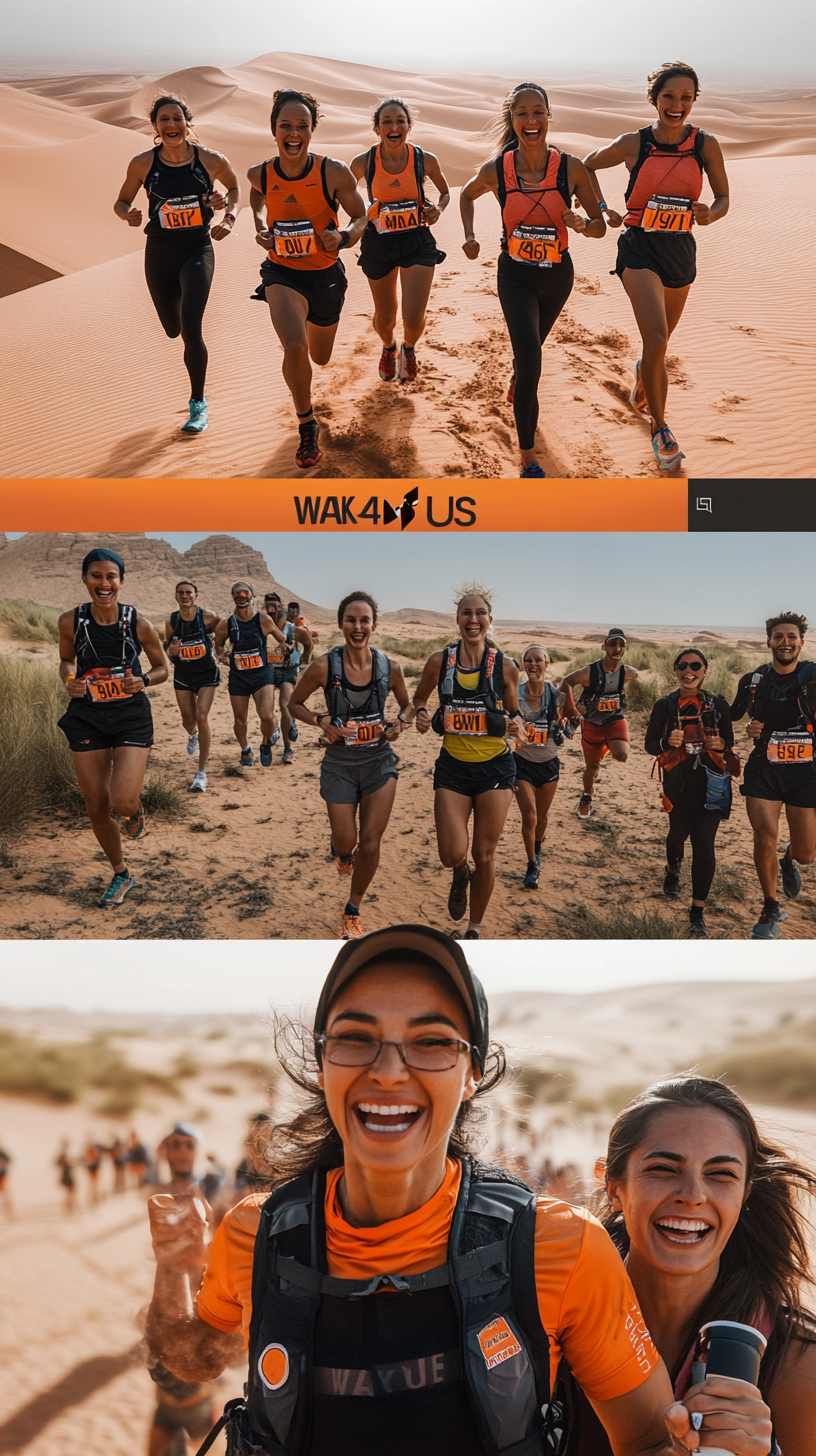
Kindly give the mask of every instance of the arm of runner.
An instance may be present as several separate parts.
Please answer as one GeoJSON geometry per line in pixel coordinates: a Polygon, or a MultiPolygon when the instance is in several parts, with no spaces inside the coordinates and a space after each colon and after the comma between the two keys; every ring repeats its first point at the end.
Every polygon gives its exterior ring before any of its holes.
{"type": "MultiPolygon", "coordinates": [[[[639,148],[639,136],[636,132],[621,135],[607,146],[594,150],[583,160],[592,187],[600,203],[605,201],[604,195],[596,174],[600,170],[624,164],[630,170],[636,164],[639,148]]],[[[623,213],[606,207],[606,220],[609,226],[614,228],[621,227],[623,220],[623,213]]]]}
{"type": "Polygon", "coordinates": [[[352,248],[362,235],[367,223],[365,203],[357,188],[356,179],[348,166],[344,163],[332,161],[327,165],[326,176],[328,192],[340,203],[350,219],[350,226],[341,231],[346,234],[345,243],[340,230],[329,228],[317,236],[318,246],[328,253],[338,253],[341,247],[352,248]]]}
{"type": "Polygon", "coordinates": [[[425,152],[424,157],[426,174],[438,189],[439,194],[436,204],[429,204],[424,210],[425,222],[429,225],[435,224],[444,210],[449,205],[450,199],[449,185],[442,171],[437,157],[433,153],[425,152]]]}
{"type": "Polygon", "coordinates": [[[274,240],[272,231],[267,228],[266,213],[266,199],[264,193],[260,190],[262,165],[259,164],[250,168],[247,175],[250,185],[249,206],[252,211],[256,233],[256,243],[267,251],[273,246],[274,240]]]}
{"type": "Polygon", "coordinates": [[[574,699],[573,688],[577,686],[588,687],[590,680],[590,672],[589,665],[578,669],[562,678],[559,687],[567,695],[566,709],[567,715],[571,717],[583,717],[585,713],[585,708],[574,699]]]}
{"type": "Polygon", "coordinates": [[[392,741],[398,738],[403,730],[411,726],[412,719],[408,716],[410,709],[410,699],[403,672],[402,666],[389,657],[391,673],[390,686],[396,700],[399,711],[397,720],[386,732],[386,738],[392,741]]]}
{"type": "Polygon", "coordinates": [[[214,634],[221,621],[219,614],[204,609],[203,614],[205,629],[208,634],[214,634]]]}
{"type": "Polygon", "coordinates": [[[522,742],[524,738],[521,721],[519,702],[519,670],[514,660],[505,654],[504,661],[504,683],[502,699],[503,709],[508,716],[507,737],[514,742],[522,742]]]}
{"type": "Polygon", "coordinates": [[[703,163],[707,178],[714,194],[712,202],[708,204],[699,201],[691,203],[695,225],[706,226],[724,217],[729,209],[729,186],[721,147],[715,138],[706,134],[703,149],[703,163]]]}
{"type": "Polygon", "coordinates": [[[125,180],[113,208],[117,217],[126,222],[132,227],[138,227],[143,219],[142,211],[131,206],[147,175],[148,159],[144,153],[133,158],[129,164],[125,180]]]}
{"type": "Polygon", "coordinates": [[[332,725],[330,716],[325,710],[318,712],[306,706],[306,700],[314,693],[325,687],[328,680],[328,655],[324,654],[317,661],[312,663],[300,677],[289,700],[289,711],[292,716],[309,725],[319,728],[323,739],[328,743],[338,742],[347,736],[356,735],[356,729],[349,729],[332,725]]]}
{"type": "Polygon", "coordinates": [[[638,678],[639,676],[639,671],[630,666],[625,666],[625,673],[624,682],[627,683],[638,678]]]}
{"type": "Polygon", "coordinates": [[[460,212],[465,234],[465,240],[462,246],[466,256],[473,261],[479,256],[480,246],[474,232],[475,218],[474,201],[490,192],[498,196],[498,177],[496,160],[491,160],[483,165],[477,174],[469,180],[460,193],[460,212]]]}
{"type": "Polygon", "coordinates": [[[683,734],[681,729],[673,730],[670,734],[666,734],[668,711],[668,698],[661,698],[653,706],[646,731],[644,747],[646,752],[655,757],[666,751],[670,747],[677,747],[683,744],[683,734]]]}
{"type": "Polygon", "coordinates": [[[776,1438],[785,1456],[808,1456],[812,1448],[813,1433],[816,1428],[816,1344],[808,1344],[793,1338],[788,1345],[770,1389],[769,1402],[773,1413],[776,1438]]]}
{"type": "Polygon", "coordinates": [[[206,1264],[207,1213],[203,1202],[197,1199],[178,1200],[167,1194],[153,1196],[148,1202],[151,1232],[157,1264],[153,1296],[147,1315],[146,1336],[150,1349],[172,1373],[184,1380],[200,1382],[214,1379],[241,1356],[243,1345],[239,1322],[238,1331],[223,1331],[204,1321],[195,1310],[188,1271],[191,1265],[206,1264]]]}
{"type": "Polygon", "coordinates": [[[167,680],[169,673],[167,658],[157,632],[151,621],[141,614],[136,615],[136,634],[151,666],[145,676],[133,676],[131,680],[126,676],[124,686],[126,692],[137,692],[148,687],[154,687],[167,680]]]}
{"type": "Polygon", "coordinates": [[[434,652],[426,661],[421,677],[410,706],[405,716],[408,723],[415,721],[417,730],[421,734],[427,732],[431,725],[431,716],[427,708],[427,701],[438,684],[439,674],[443,659],[443,652],[434,652]]]}
{"type": "Polygon", "coordinates": [[[210,236],[217,241],[229,235],[233,227],[240,200],[240,187],[238,177],[228,159],[219,152],[205,153],[208,163],[210,158],[214,159],[215,166],[207,166],[211,176],[226,188],[226,194],[211,193],[209,203],[217,211],[225,209],[227,213],[220,223],[210,229],[210,236]]]}
{"type": "Polygon", "coordinates": [[[279,642],[285,645],[287,640],[285,635],[277,626],[271,618],[264,610],[259,613],[261,629],[265,636],[272,635],[279,642]]]}
{"type": "Polygon", "coordinates": [[[313,641],[311,633],[305,628],[296,626],[294,634],[295,643],[298,643],[303,647],[305,655],[303,660],[306,664],[311,656],[313,648],[313,641]]]}
{"type": "Polygon", "coordinates": [[[225,617],[219,620],[214,633],[214,644],[217,652],[223,656],[223,650],[228,637],[229,627],[229,618],[225,617]]]}
{"type": "Polygon", "coordinates": [[[181,644],[179,639],[175,637],[174,629],[169,618],[165,620],[165,637],[166,651],[168,656],[171,660],[176,658],[180,651],[181,644]]]}
{"type": "Polygon", "coordinates": [[[59,630],[59,652],[60,656],[59,673],[70,697],[75,698],[82,698],[86,691],[84,679],[76,677],[76,653],[74,627],[74,611],[70,610],[60,615],[58,624],[59,630]]]}
{"type": "Polygon", "coordinates": [[[599,238],[605,235],[606,227],[596,194],[584,163],[575,157],[570,157],[568,165],[569,186],[572,192],[578,199],[587,215],[583,216],[571,209],[563,213],[563,221],[567,227],[586,236],[599,238]]]}

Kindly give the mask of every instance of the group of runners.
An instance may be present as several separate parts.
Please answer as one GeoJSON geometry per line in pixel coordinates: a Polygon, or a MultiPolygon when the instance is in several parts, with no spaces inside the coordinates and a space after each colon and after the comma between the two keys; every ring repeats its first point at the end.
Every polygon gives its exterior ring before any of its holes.
{"type": "MultiPolygon", "coordinates": [[[[514,359],[507,397],[514,410],[523,478],[544,477],[535,449],[542,348],[574,286],[569,234],[595,239],[623,225],[615,270],[627,292],[642,341],[630,397],[631,406],[649,425],[658,469],[675,471],[684,455],[666,419],[668,340],[680,320],[697,269],[694,230],[724,218],[730,202],[721,146],[689,119],[700,88],[693,66],[666,62],[648,77],[647,96],[657,115],[652,123],[578,159],[548,142],[551,113],[546,90],[535,81],[517,84],[503,102],[493,154],[460,192],[465,257],[476,260],[481,247],[474,231],[474,202],[492,192],[502,209],[497,285],[514,359]],[[612,208],[605,201],[597,173],[623,163],[629,171],[623,209],[612,208]],[[711,203],[700,201],[704,176],[714,193],[711,203]]],[[[402,97],[387,97],[376,106],[371,119],[376,142],[347,164],[310,150],[321,113],[316,99],[306,91],[276,90],[270,122],[277,153],[247,172],[256,240],[266,253],[254,298],[265,301],[283,352],[283,372],[298,420],[297,467],[310,469],[322,458],[312,399],[312,365],[325,366],[331,358],[348,281],[341,255],[360,243],[359,263],[372,290],[374,329],[382,343],[378,378],[409,383],[417,378],[417,353],[436,267],[445,259],[430,230],[450,202],[450,189],[436,156],[409,140],[415,113],[402,97]],[[400,311],[403,335],[398,349],[395,331],[400,311]],[[426,197],[427,182],[437,191],[435,203],[426,197]]],[[[133,204],[142,187],[148,198],[146,282],[166,335],[182,338],[191,394],[184,434],[199,435],[209,424],[205,388],[207,351],[201,327],[215,269],[212,239],[225,240],[234,228],[240,200],[239,179],[225,156],[201,146],[185,99],[172,94],[157,97],[150,110],[155,145],[132,159],[113,211],[130,227],[142,226],[144,212],[133,204]]]]}
{"type": "MultiPolygon", "coordinates": [[[[60,616],[60,673],[71,699],[59,724],[68,739],[93,830],[114,872],[99,905],[120,906],[136,881],[125,862],[121,835],[137,840],[146,832],[141,792],[154,731],[146,689],[167,679],[169,656],[189,755],[199,759],[190,790],[204,793],[210,740],[208,717],[220,679],[219,656],[228,664],[228,690],[242,768],[253,766],[247,714],[251,697],[261,726],[260,763],[267,769],[282,738],[282,765],[292,765],[300,722],[319,730],[320,794],[326,804],[333,857],[347,898],[339,919],[342,938],[362,937],[361,904],[376,874],[401,770],[395,744],[407,729],[442,738],[433,773],[434,815],[439,861],[451,874],[447,911],[457,925],[467,916],[463,939],[479,939],[494,885],[496,850],[515,796],[526,857],[525,888],[539,888],[542,849],[560,772],[559,747],[578,725],[585,770],[576,815],[583,825],[592,819],[597,776],[604,757],[623,765],[631,747],[625,690],[638,672],[627,663],[624,629],[609,628],[599,658],[553,682],[546,681],[550,655],[541,642],[527,645],[518,664],[494,643],[490,592],[475,584],[462,590],[456,603],[456,638],[428,656],[412,694],[398,660],[372,644],[378,625],[378,604],[367,591],[350,591],[337,607],[341,643],[315,656],[316,635],[293,600],[285,607],[273,591],[257,611],[252,584],[240,580],[232,585],[233,612],[224,619],[198,605],[195,584],[182,580],[175,589],[178,607],[165,621],[165,650],[150,620],[118,598],[125,572],[123,557],[110,548],[94,548],[84,559],[82,573],[90,600],[60,616]]],[[[816,664],[802,659],[807,620],[798,613],[782,612],[765,623],[771,661],[741,676],[733,705],[706,690],[707,656],[697,645],[680,650],[673,662],[677,688],[654,704],[645,735],[645,751],[655,758],[669,823],[663,894],[677,900],[686,842],[690,842],[692,891],[688,934],[708,938],[704,909],[714,876],[716,834],[732,807],[732,786],[743,770],[734,750],[734,724],[747,716],[751,750],[741,777],[764,904],[750,937],[778,939],[785,914],[777,894],[780,875],[785,898],[795,900],[802,889],[800,867],[816,860],[816,664]],[[784,806],[790,842],[779,860],[777,842],[784,806]]]]}

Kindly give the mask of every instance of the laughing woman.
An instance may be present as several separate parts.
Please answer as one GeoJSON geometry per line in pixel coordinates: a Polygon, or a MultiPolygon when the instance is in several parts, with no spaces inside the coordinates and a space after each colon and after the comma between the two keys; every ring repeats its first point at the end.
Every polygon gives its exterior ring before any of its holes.
{"type": "Polygon", "coordinates": [[[381,380],[411,382],[417,378],[416,344],[425,327],[425,314],[436,265],[444,261],[446,255],[438,250],[430,229],[450,202],[449,188],[436,157],[407,141],[414,120],[406,102],[400,98],[390,98],[379,103],[373,115],[373,128],[379,143],[353,160],[350,169],[359,182],[365,179],[369,195],[368,224],[362,238],[359,263],[367,277],[375,305],[374,328],[384,344],[378,368],[381,380]],[[397,316],[397,283],[399,279],[402,297],[403,340],[398,359],[394,332],[397,316]],[[428,176],[440,194],[435,205],[428,202],[424,192],[424,178],[428,176]]]}

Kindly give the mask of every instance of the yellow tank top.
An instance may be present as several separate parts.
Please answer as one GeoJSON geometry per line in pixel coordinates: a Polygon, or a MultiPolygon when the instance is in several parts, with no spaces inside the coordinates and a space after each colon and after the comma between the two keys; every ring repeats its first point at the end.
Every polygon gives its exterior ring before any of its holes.
{"type": "MultiPolygon", "coordinates": [[[[505,739],[488,736],[464,736],[459,734],[445,733],[443,737],[443,746],[450,755],[462,762],[487,762],[509,750],[505,739]]],[[[480,674],[478,669],[474,672],[465,673],[457,669],[456,680],[463,689],[474,690],[478,687],[480,674]]]]}

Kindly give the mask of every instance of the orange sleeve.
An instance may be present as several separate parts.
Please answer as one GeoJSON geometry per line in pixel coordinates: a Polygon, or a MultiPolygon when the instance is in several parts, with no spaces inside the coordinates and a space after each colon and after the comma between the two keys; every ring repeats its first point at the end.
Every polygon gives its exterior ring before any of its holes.
{"type": "Polygon", "coordinates": [[[659,1363],[659,1356],[648,1333],[624,1265],[608,1234],[587,1210],[545,1197],[538,1204],[535,1252],[535,1277],[540,1314],[550,1341],[551,1379],[553,1383],[562,1353],[587,1396],[603,1401],[631,1392],[644,1382],[659,1363]]]}
{"type": "Polygon", "coordinates": [[[242,1331],[247,1344],[251,1310],[251,1286],[255,1237],[259,1226],[260,1208],[269,1194],[251,1195],[233,1207],[224,1217],[210,1245],[202,1284],[196,1299],[196,1310],[201,1319],[223,1332],[242,1331]]]}

